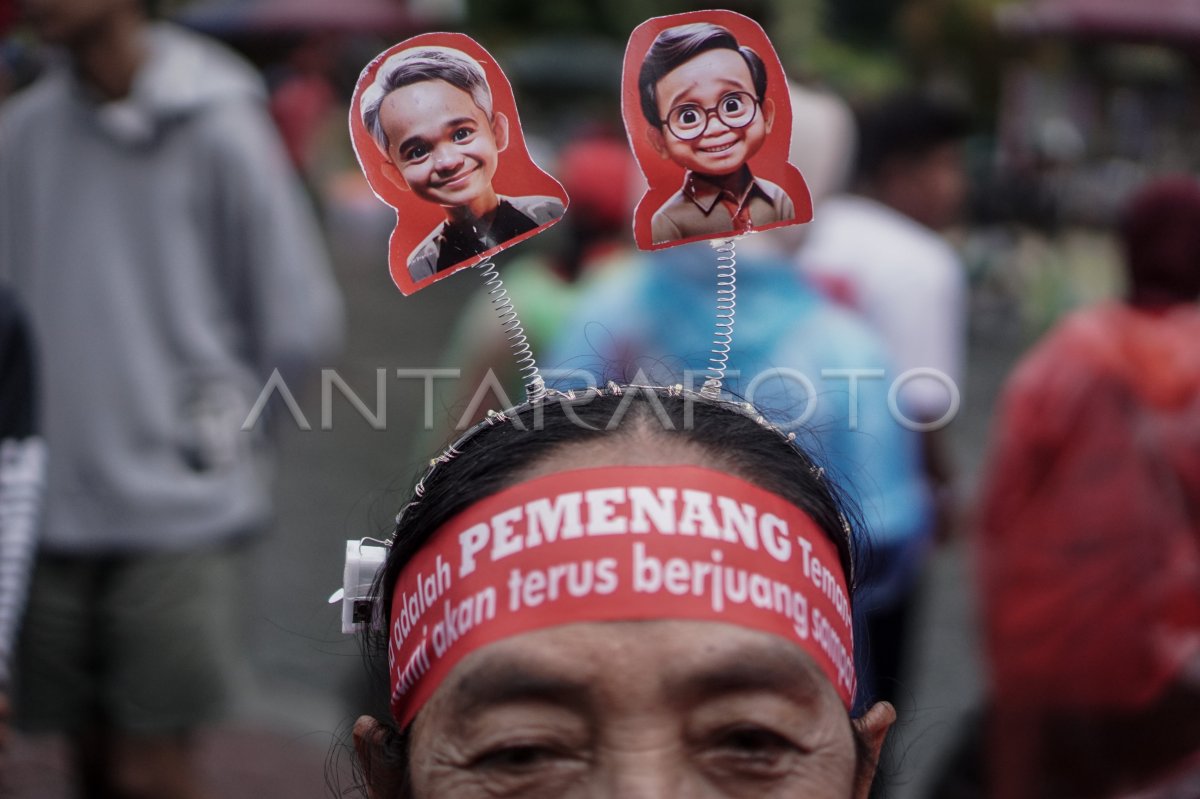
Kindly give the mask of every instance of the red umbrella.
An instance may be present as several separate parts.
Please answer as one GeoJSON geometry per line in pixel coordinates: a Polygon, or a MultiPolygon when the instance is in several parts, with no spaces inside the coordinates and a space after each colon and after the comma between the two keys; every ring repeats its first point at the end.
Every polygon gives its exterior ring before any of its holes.
{"type": "Polygon", "coordinates": [[[1018,36],[1064,35],[1085,38],[1099,38],[1159,42],[1194,43],[1200,40],[1200,3],[1195,0],[1042,0],[1038,2],[1000,7],[997,12],[997,21],[1002,32],[1018,36]]]}

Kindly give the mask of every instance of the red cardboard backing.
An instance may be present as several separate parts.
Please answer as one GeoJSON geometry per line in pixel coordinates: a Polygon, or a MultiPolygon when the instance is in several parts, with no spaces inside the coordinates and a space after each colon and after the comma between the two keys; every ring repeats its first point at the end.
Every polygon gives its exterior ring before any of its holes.
{"type": "Polygon", "coordinates": [[[570,201],[561,185],[533,162],[526,145],[510,83],[499,65],[484,48],[465,34],[431,32],[394,45],[373,59],[361,73],[352,98],[349,123],[352,141],[360,165],[375,194],[397,213],[397,222],[389,240],[389,266],[392,279],[406,296],[536,234],[558,221],[570,201]],[[493,229],[528,227],[514,212],[529,219],[530,229],[478,240],[478,249],[451,263],[433,265],[430,255],[443,259],[464,251],[437,238],[450,214],[467,206],[452,202],[467,192],[453,188],[459,183],[477,185],[471,170],[487,175],[489,158],[495,163],[490,187],[510,204],[503,212],[505,220],[517,220],[515,224],[499,225],[500,216],[493,210],[493,229]],[[472,120],[465,114],[479,105],[461,102],[464,92],[442,79],[418,80],[389,92],[383,90],[382,79],[430,48],[441,50],[450,61],[468,59],[481,67],[492,96],[492,119],[472,120]],[[379,117],[395,130],[418,131],[420,144],[408,147],[401,169],[392,161],[401,142],[389,142],[394,154],[386,154],[364,123],[363,110],[382,94],[384,99],[379,117]],[[502,118],[506,136],[497,135],[495,126],[502,118]],[[468,143],[478,155],[462,154],[468,143]],[[447,123],[458,122],[463,126],[441,125],[440,112],[447,123]],[[434,91],[414,92],[419,83],[434,91]],[[417,120],[407,127],[395,120],[417,120]],[[496,145],[487,156],[488,138],[496,145]],[[426,152],[424,159],[411,157],[426,152]],[[461,157],[463,166],[454,166],[461,157]]]}
{"type": "MultiPolygon", "coordinates": [[[[649,185],[636,210],[634,220],[634,238],[639,248],[653,250],[699,240],[727,238],[739,234],[729,212],[719,204],[708,213],[707,230],[684,230],[680,236],[657,240],[652,234],[652,217],[685,187],[686,168],[654,146],[653,136],[669,137],[673,134],[664,126],[658,129],[647,120],[642,110],[638,84],[639,74],[651,46],[662,32],[681,26],[705,23],[722,27],[731,33],[739,46],[751,48],[761,59],[766,71],[766,91],[759,104],[758,116],[751,125],[765,124],[768,112],[771,119],[760,149],[745,161],[755,179],[769,181],[790,200],[793,213],[751,227],[755,231],[807,222],[812,218],[811,200],[804,180],[798,169],[787,160],[791,135],[792,113],[786,77],[775,50],[762,28],[752,19],[733,12],[709,10],[653,18],[639,25],[631,35],[624,58],[622,93],[622,111],[630,144],[649,185]]],[[[709,129],[717,129],[716,115],[709,110],[709,129]]],[[[697,53],[696,58],[706,57],[714,50],[697,53]]],[[[707,131],[701,141],[710,135],[707,131]]]]}

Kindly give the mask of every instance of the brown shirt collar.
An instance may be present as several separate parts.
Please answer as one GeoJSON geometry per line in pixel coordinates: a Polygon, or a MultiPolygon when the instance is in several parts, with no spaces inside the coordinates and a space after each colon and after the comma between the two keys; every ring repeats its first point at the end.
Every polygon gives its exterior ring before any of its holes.
{"type": "MultiPolygon", "coordinates": [[[[742,208],[754,192],[770,202],[769,197],[752,176],[740,196],[733,195],[720,187],[701,174],[689,171],[685,179],[682,195],[692,202],[707,216],[721,199],[723,194],[735,203],[737,208],[742,208]]],[[[749,168],[743,165],[742,169],[749,175],[749,168]]]]}

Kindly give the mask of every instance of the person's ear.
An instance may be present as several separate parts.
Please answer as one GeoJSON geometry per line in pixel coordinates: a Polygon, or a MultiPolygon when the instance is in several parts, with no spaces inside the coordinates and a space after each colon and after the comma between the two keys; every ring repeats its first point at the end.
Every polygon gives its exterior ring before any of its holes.
{"type": "Polygon", "coordinates": [[[648,130],[647,136],[650,144],[662,159],[666,160],[670,157],[667,150],[665,140],[661,130],[657,127],[651,126],[648,130]]]}
{"type": "Polygon", "coordinates": [[[403,191],[411,191],[410,187],[400,171],[390,159],[385,158],[381,163],[381,172],[385,179],[403,191]]]}
{"type": "Polygon", "coordinates": [[[773,100],[768,98],[762,102],[762,111],[764,119],[766,132],[770,133],[773,126],[775,115],[775,105],[773,100]]]}
{"type": "Polygon", "coordinates": [[[400,797],[405,781],[405,769],[396,763],[397,754],[389,751],[389,743],[395,738],[394,733],[371,716],[359,716],[354,726],[352,734],[356,753],[366,785],[368,799],[393,799],[400,797]]]}
{"type": "Polygon", "coordinates": [[[896,711],[889,702],[877,702],[861,717],[852,721],[855,734],[866,746],[866,754],[867,762],[858,765],[854,794],[855,799],[867,799],[871,792],[871,788],[888,731],[896,719],[896,711]]]}
{"type": "Polygon", "coordinates": [[[492,124],[492,128],[497,147],[497,152],[502,152],[509,146],[509,135],[510,133],[509,122],[505,114],[501,112],[497,112],[493,115],[492,124]]]}

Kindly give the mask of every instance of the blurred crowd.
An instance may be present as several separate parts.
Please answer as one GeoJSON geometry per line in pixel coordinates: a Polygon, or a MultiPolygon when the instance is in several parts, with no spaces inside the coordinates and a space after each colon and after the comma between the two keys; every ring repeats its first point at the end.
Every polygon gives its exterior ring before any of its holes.
{"type": "MultiPolygon", "coordinates": [[[[322,373],[375,357],[374,368],[451,371],[390,414],[397,438],[344,437],[320,415],[330,441],[279,464],[280,475],[345,488],[344,517],[367,479],[382,485],[525,391],[490,295],[466,273],[409,299],[384,293],[392,210],[377,201],[357,168],[345,125],[357,71],[382,48],[422,30],[466,30],[491,49],[512,80],[533,158],[562,183],[572,201],[562,223],[495,259],[547,384],[566,390],[615,382],[700,385],[710,364],[717,253],[704,242],[645,253],[633,247],[631,217],[646,186],[625,137],[618,107],[622,37],[650,11],[549,13],[530,3],[522,31],[499,21],[516,4],[348,2],[342,16],[268,0],[230,5],[179,2],[153,9],[139,0],[30,0],[0,15],[0,639],[0,793],[42,741],[62,740],[72,796],[240,797],[200,772],[197,732],[220,728],[238,696],[231,683],[249,664],[244,623],[275,498],[304,500],[272,486],[273,458],[320,376],[323,403],[333,394],[322,373]],[[353,475],[349,450],[373,444],[392,473],[353,475]]],[[[1024,16],[985,2],[903,2],[881,34],[870,3],[762,3],[732,5],[763,23],[793,80],[791,160],[803,174],[815,206],[813,222],[750,236],[737,242],[737,313],[726,385],[813,453],[857,509],[868,535],[856,576],[857,712],[886,699],[900,712],[873,795],[913,797],[1200,797],[1200,437],[1200,152],[1194,144],[1197,20],[1096,24],[1111,3],[1095,2],[1077,30],[1036,6],[1088,7],[1086,0],[1029,0],[1024,16]],[[981,691],[948,702],[920,679],[930,635],[979,642],[975,656],[952,665],[981,691]],[[925,708],[953,704],[937,749],[915,763],[904,736],[920,737],[925,708]],[[974,609],[964,626],[933,630],[938,600],[974,609]],[[933,573],[961,562],[963,585],[937,595],[933,573]],[[954,72],[975,46],[992,74],[954,72]],[[978,33],[938,38],[946,18],[978,33]]],[[[329,585],[338,583],[342,535],[317,531],[329,585]]],[[[304,557],[282,529],[266,545],[277,565],[304,557]]]]}

